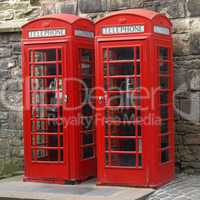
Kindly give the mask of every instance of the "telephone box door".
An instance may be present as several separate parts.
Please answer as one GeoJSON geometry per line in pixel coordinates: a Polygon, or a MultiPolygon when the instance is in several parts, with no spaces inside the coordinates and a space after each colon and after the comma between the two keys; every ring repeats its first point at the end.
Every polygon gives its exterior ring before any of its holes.
{"type": "Polygon", "coordinates": [[[66,98],[67,86],[63,78],[67,76],[67,70],[68,59],[64,56],[69,55],[65,52],[67,48],[66,44],[59,43],[57,44],[29,45],[25,46],[24,51],[24,89],[25,100],[24,104],[25,108],[24,116],[25,146],[25,154],[26,158],[25,169],[25,178],[34,177],[34,179],[41,178],[45,179],[51,177],[51,181],[54,179],[59,180],[63,180],[69,177],[68,160],[68,149],[67,140],[69,127],[65,127],[63,121],[67,114],[64,108],[67,104],[66,98]]]}
{"type": "Polygon", "coordinates": [[[99,145],[97,155],[101,158],[98,162],[98,180],[99,184],[103,183],[120,185],[118,184],[133,184],[134,182],[138,185],[143,185],[147,184],[148,177],[147,160],[147,154],[148,148],[146,144],[146,132],[141,120],[144,114],[142,110],[146,102],[141,99],[142,92],[141,87],[145,86],[145,77],[142,75],[145,74],[146,45],[146,41],[103,42],[98,44],[97,63],[97,71],[98,76],[96,78],[97,84],[97,88],[104,88],[97,91],[97,139],[103,142],[98,142],[99,145]],[[102,123],[98,123],[100,119],[102,123]]]}

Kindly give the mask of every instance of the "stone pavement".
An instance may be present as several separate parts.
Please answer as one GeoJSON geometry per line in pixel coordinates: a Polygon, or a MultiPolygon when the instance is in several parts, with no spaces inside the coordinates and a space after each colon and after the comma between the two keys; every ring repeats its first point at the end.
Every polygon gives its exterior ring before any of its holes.
{"type": "Polygon", "coordinates": [[[147,200],[200,200],[200,175],[178,175],[176,179],[167,185],[164,186],[159,189],[146,199],[147,200]]]}
{"type": "Polygon", "coordinates": [[[49,184],[37,183],[23,182],[21,176],[0,180],[0,199],[6,200],[13,199],[18,200],[22,199],[31,200],[78,200],[126,200],[145,200],[148,195],[155,191],[153,189],[122,187],[100,186],[96,186],[94,179],[77,185],[67,185],[49,184]]]}

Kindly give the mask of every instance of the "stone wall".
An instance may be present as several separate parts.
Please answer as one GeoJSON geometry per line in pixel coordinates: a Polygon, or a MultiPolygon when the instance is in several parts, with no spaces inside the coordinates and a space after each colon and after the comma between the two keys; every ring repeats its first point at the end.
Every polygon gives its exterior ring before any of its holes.
{"type": "MultiPolygon", "coordinates": [[[[175,100],[176,104],[176,155],[177,169],[190,173],[200,172],[200,0],[170,0],[166,1],[160,0],[64,0],[45,0],[0,0],[0,33],[0,62],[0,82],[4,83],[5,80],[16,80],[16,76],[20,79],[21,75],[19,42],[20,40],[19,28],[25,22],[38,16],[55,13],[71,13],[87,17],[95,20],[115,10],[120,10],[130,8],[145,8],[157,11],[163,13],[170,18],[174,26],[173,37],[174,37],[175,85],[176,96],[175,100]]],[[[22,157],[23,153],[22,146],[22,137],[21,132],[22,128],[21,111],[10,111],[7,106],[1,104],[0,109],[0,175],[9,173],[22,168],[22,157]]],[[[21,84],[13,84],[13,86],[6,88],[6,94],[10,100],[21,105],[21,84]],[[12,99],[14,96],[15,100],[12,99]]]]}

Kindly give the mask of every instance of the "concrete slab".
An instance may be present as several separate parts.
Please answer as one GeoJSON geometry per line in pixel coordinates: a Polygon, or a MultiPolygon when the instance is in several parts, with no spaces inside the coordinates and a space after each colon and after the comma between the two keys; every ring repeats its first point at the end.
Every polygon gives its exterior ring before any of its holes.
{"type": "Polygon", "coordinates": [[[22,176],[15,177],[0,180],[0,199],[11,199],[42,200],[105,200],[103,199],[110,200],[143,200],[154,191],[154,189],[142,188],[125,187],[107,186],[96,186],[95,179],[90,180],[77,185],[68,185],[48,184],[40,183],[22,182],[22,176]]]}

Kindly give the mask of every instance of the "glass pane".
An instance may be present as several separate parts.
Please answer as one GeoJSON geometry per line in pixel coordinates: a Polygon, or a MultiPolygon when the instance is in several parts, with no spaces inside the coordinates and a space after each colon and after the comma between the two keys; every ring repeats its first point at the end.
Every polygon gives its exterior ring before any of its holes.
{"type": "Polygon", "coordinates": [[[112,60],[133,60],[134,56],[134,48],[112,48],[110,49],[109,50],[109,59],[112,60]]]}
{"type": "Polygon", "coordinates": [[[132,78],[113,78],[115,79],[111,78],[113,79],[105,79],[106,84],[109,80],[110,86],[108,89],[107,86],[108,84],[105,85],[105,90],[114,91],[127,91],[134,90],[134,79],[132,78]]]}
{"type": "Polygon", "coordinates": [[[168,89],[169,87],[168,81],[168,77],[162,77],[161,75],[160,80],[160,87],[163,89],[168,89]]]}
{"type": "Polygon", "coordinates": [[[124,166],[135,167],[136,165],[136,155],[132,154],[111,154],[111,165],[114,166],[124,166]]]}
{"type": "Polygon", "coordinates": [[[105,155],[105,165],[109,165],[109,154],[107,152],[105,155]]]}
{"type": "Polygon", "coordinates": [[[83,159],[90,158],[94,156],[94,154],[93,147],[85,147],[83,150],[83,159]]]}
{"type": "Polygon", "coordinates": [[[141,125],[136,126],[138,127],[138,136],[141,136],[142,134],[141,129],[141,125]]]}
{"type": "MultiPolygon", "coordinates": [[[[111,124],[109,125],[110,127],[110,132],[111,136],[135,136],[135,130],[136,128],[134,124],[111,124]]],[[[108,123],[105,124],[106,128],[106,135],[108,134],[108,123]]]]}
{"type": "Polygon", "coordinates": [[[57,69],[57,65],[55,64],[39,64],[41,65],[35,64],[37,65],[31,65],[31,75],[34,76],[43,76],[58,75],[56,74],[61,75],[62,73],[62,65],[60,64],[58,64],[58,71],[57,69]]]}
{"type": "Polygon", "coordinates": [[[110,102],[110,106],[134,106],[135,104],[135,98],[133,93],[118,93],[114,94],[110,94],[110,99],[109,97],[110,102]]]}
{"type": "Polygon", "coordinates": [[[81,61],[92,61],[92,50],[88,49],[81,49],[81,61]]]}
{"type": "Polygon", "coordinates": [[[136,47],[136,58],[139,59],[140,59],[140,47],[136,47]]]}
{"type": "Polygon", "coordinates": [[[111,139],[111,150],[116,151],[136,151],[136,140],[134,139],[111,139]]]}
{"type": "Polygon", "coordinates": [[[163,136],[161,136],[161,148],[165,148],[169,146],[169,136],[167,135],[163,136]]]}
{"type": "Polygon", "coordinates": [[[167,62],[166,62],[161,61],[160,64],[160,74],[168,74],[168,69],[169,71],[168,64],[167,62]]]}
{"type": "Polygon", "coordinates": [[[48,49],[44,50],[35,50],[33,54],[32,55],[31,61],[34,62],[39,62],[50,61],[54,61],[58,60],[56,58],[56,49],[48,49]]]}
{"type": "Polygon", "coordinates": [[[160,60],[167,60],[168,58],[168,48],[160,47],[160,60]]]}
{"type": "Polygon", "coordinates": [[[162,150],[161,157],[161,162],[163,163],[169,161],[169,150],[164,150],[163,152],[162,150]]]}
{"type": "Polygon", "coordinates": [[[162,119],[167,119],[168,117],[168,106],[161,106],[160,110],[160,114],[162,119]]]}
{"type": "MultiPolygon", "coordinates": [[[[109,69],[109,74],[110,76],[125,75],[134,75],[134,67],[133,63],[116,63],[114,64],[110,64],[109,67],[110,71],[109,69]]],[[[106,75],[108,74],[103,74],[106,75]]]]}
{"type": "Polygon", "coordinates": [[[142,150],[142,139],[138,139],[138,152],[140,152],[141,154],[142,150]]]}
{"type": "Polygon", "coordinates": [[[89,134],[85,133],[83,135],[83,144],[92,144],[93,142],[93,134],[89,134]]]}
{"type": "Polygon", "coordinates": [[[87,64],[83,63],[81,65],[81,69],[82,77],[86,77],[91,76],[92,72],[91,64],[87,64]]]}
{"type": "Polygon", "coordinates": [[[169,95],[168,97],[169,93],[166,91],[162,92],[164,91],[160,91],[160,104],[165,104],[169,103],[169,99],[168,101],[169,95]]]}
{"type": "Polygon", "coordinates": [[[137,62],[136,70],[136,74],[139,75],[140,75],[140,71],[141,65],[140,67],[140,62],[137,62]]]}
{"type": "Polygon", "coordinates": [[[59,92],[59,94],[56,92],[43,92],[39,93],[40,92],[36,93],[31,93],[31,103],[34,104],[39,104],[37,105],[42,104],[62,104],[62,92],[59,92]]]}
{"type": "Polygon", "coordinates": [[[32,121],[32,132],[43,132],[54,133],[59,131],[59,129],[61,133],[63,130],[63,124],[61,120],[61,122],[55,121],[50,121],[46,120],[48,121],[32,121]]]}
{"type": "Polygon", "coordinates": [[[56,89],[62,90],[62,79],[50,78],[33,78],[35,79],[31,79],[31,89],[34,90],[58,90],[56,89]]]}
{"type": "MultiPolygon", "coordinates": [[[[36,149],[38,150],[33,150],[33,159],[32,157],[33,161],[35,157],[37,161],[59,161],[58,154],[59,151],[54,149],[36,149]]],[[[64,158],[60,159],[61,162],[62,160],[64,158]]]]}
{"type": "Polygon", "coordinates": [[[58,107],[33,107],[32,110],[32,118],[57,118],[58,116],[58,112],[60,112],[59,115],[60,113],[60,117],[62,117],[62,108],[61,106],[58,110],[58,107]]]}
{"type": "Polygon", "coordinates": [[[167,133],[168,131],[168,121],[162,121],[161,124],[161,133],[167,133]]]}
{"type": "Polygon", "coordinates": [[[138,156],[138,163],[139,167],[142,167],[142,155],[140,153],[138,156]]]}
{"type": "Polygon", "coordinates": [[[109,110],[107,111],[109,115],[109,120],[114,121],[133,121],[137,120],[135,118],[135,109],[133,108],[118,108],[120,109],[115,109],[109,110]]]}

